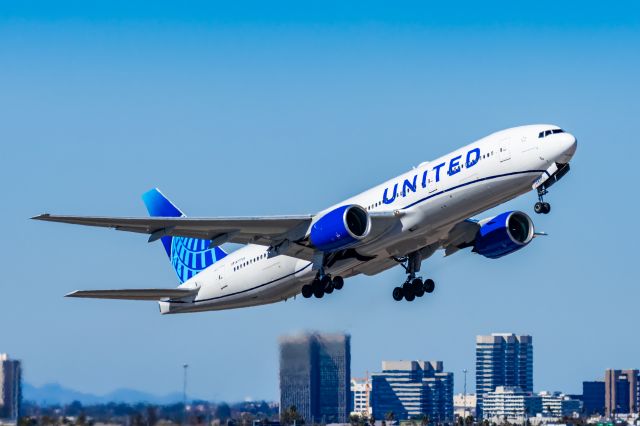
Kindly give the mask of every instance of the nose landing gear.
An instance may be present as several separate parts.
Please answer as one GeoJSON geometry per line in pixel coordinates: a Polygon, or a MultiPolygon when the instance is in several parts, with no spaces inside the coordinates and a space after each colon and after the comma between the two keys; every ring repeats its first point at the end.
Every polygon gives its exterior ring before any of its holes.
{"type": "Polygon", "coordinates": [[[534,210],[536,214],[548,214],[551,210],[551,205],[544,201],[543,197],[549,192],[544,186],[537,187],[538,197],[539,201],[534,204],[534,210]]]}
{"type": "Polygon", "coordinates": [[[394,258],[406,271],[408,275],[405,283],[401,286],[394,288],[392,294],[394,300],[401,301],[403,298],[410,302],[414,300],[417,297],[421,297],[426,293],[432,293],[435,288],[435,282],[431,279],[427,279],[423,281],[421,277],[416,277],[416,272],[419,272],[420,268],[421,258],[419,252],[414,252],[403,258],[394,258]]]}

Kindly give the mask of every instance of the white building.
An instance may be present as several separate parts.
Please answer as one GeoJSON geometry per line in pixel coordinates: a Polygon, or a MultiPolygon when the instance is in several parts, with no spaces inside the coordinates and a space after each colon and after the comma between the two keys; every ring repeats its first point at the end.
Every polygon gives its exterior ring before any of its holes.
{"type": "Polygon", "coordinates": [[[0,355],[0,419],[15,421],[19,417],[20,403],[21,368],[20,361],[9,359],[8,355],[4,353],[0,355]]]}
{"type": "Polygon", "coordinates": [[[453,400],[454,408],[454,415],[457,417],[467,418],[465,417],[471,416],[476,417],[476,409],[477,399],[476,394],[465,394],[461,393],[455,395],[453,400]]]}
{"type": "Polygon", "coordinates": [[[565,416],[570,417],[582,414],[582,401],[571,398],[559,392],[550,393],[550,392],[543,391],[538,394],[541,398],[542,410],[543,414],[554,417],[561,418],[565,416]]]}
{"type": "Polygon", "coordinates": [[[353,397],[353,414],[370,417],[372,413],[370,402],[370,396],[372,387],[370,379],[368,377],[362,378],[351,378],[351,390],[353,397]]]}
{"type": "Polygon", "coordinates": [[[498,386],[495,391],[486,393],[483,400],[483,419],[487,419],[499,422],[503,420],[514,421],[522,421],[528,417],[532,417],[541,412],[541,397],[523,391],[518,387],[498,386]]]}

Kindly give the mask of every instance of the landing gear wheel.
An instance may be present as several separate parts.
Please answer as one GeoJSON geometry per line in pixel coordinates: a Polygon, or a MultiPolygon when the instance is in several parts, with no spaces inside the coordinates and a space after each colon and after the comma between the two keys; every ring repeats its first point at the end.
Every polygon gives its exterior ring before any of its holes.
{"type": "Polygon", "coordinates": [[[395,301],[401,301],[403,298],[403,292],[401,287],[395,287],[392,294],[395,301]]]}
{"type": "Polygon", "coordinates": [[[334,288],[334,286],[331,280],[329,280],[326,284],[324,288],[324,292],[327,294],[331,294],[333,292],[334,288]]]}
{"type": "Polygon", "coordinates": [[[545,202],[541,204],[543,204],[543,213],[546,214],[550,213],[551,209],[551,207],[549,203],[545,202]]]}
{"type": "Polygon", "coordinates": [[[404,296],[407,301],[413,301],[415,298],[414,290],[411,283],[407,282],[408,283],[403,284],[402,289],[404,296]]]}
{"type": "Polygon", "coordinates": [[[322,298],[324,294],[324,289],[320,279],[316,278],[317,279],[314,279],[311,285],[313,291],[313,295],[317,298],[322,298]]]}
{"type": "Polygon", "coordinates": [[[324,291],[322,288],[316,287],[313,291],[314,296],[319,299],[323,297],[324,295],[324,291]]]}
{"type": "Polygon", "coordinates": [[[343,288],[344,282],[343,278],[339,276],[337,276],[332,279],[333,288],[337,290],[341,290],[343,288]]]}
{"type": "Polygon", "coordinates": [[[433,292],[435,288],[435,284],[433,280],[431,279],[426,279],[423,286],[425,292],[427,293],[431,293],[433,292]]]}
{"type": "Polygon", "coordinates": [[[545,213],[544,203],[545,204],[547,203],[537,202],[536,202],[534,206],[534,212],[537,214],[541,214],[545,213]]]}
{"type": "Polygon", "coordinates": [[[313,287],[310,285],[308,284],[303,286],[301,292],[304,298],[309,298],[314,294],[313,287]]]}
{"type": "Polygon", "coordinates": [[[422,297],[425,293],[423,285],[423,281],[419,278],[416,278],[412,280],[413,291],[416,297],[422,297]]]}

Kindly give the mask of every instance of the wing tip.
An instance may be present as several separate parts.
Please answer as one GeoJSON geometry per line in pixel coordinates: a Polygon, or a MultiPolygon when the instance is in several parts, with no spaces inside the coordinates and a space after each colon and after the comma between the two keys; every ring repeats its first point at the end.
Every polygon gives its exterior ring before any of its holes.
{"type": "Polygon", "coordinates": [[[44,213],[37,215],[30,218],[30,219],[35,220],[45,220],[51,216],[49,213],[44,213]]]}

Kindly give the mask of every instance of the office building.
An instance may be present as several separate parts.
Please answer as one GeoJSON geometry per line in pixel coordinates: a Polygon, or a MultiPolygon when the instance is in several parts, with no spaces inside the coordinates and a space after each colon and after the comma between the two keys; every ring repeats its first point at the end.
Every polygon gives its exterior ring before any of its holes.
{"type": "Polygon", "coordinates": [[[542,410],[543,416],[560,418],[565,417],[572,417],[581,415],[583,408],[581,400],[572,398],[567,395],[557,392],[552,393],[548,392],[541,392],[537,395],[541,398],[542,410]]]}
{"type": "Polygon", "coordinates": [[[281,412],[294,405],[307,424],[314,423],[347,423],[350,410],[350,336],[343,334],[329,334],[309,333],[295,336],[284,337],[280,338],[280,406],[281,412]]]}
{"type": "Polygon", "coordinates": [[[21,398],[21,364],[19,360],[10,360],[7,354],[0,354],[0,419],[15,421],[19,418],[21,398]]]}
{"type": "Polygon", "coordinates": [[[627,413],[638,413],[638,409],[640,401],[639,398],[640,394],[639,389],[640,383],[639,370],[615,370],[609,369],[605,371],[605,412],[606,416],[627,413]]]}
{"type": "Polygon", "coordinates": [[[487,419],[499,422],[504,420],[520,422],[529,417],[533,417],[542,412],[542,400],[540,396],[536,396],[524,391],[520,387],[502,386],[498,386],[495,390],[484,394],[483,407],[483,419],[487,419]]]}
{"type": "Polygon", "coordinates": [[[585,416],[601,415],[601,416],[605,415],[605,381],[583,381],[583,388],[582,398],[583,404],[583,412],[585,416]]]}
{"type": "Polygon", "coordinates": [[[517,335],[510,333],[495,333],[488,336],[476,336],[476,380],[477,410],[478,416],[482,418],[482,410],[483,398],[486,393],[495,391],[498,386],[515,387],[519,388],[524,392],[533,393],[533,348],[532,337],[528,335],[517,335]]]}
{"type": "Polygon", "coordinates": [[[455,395],[453,400],[454,406],[454,416],[459,417],[465,418],[471,416],[476,417],[476,394],[465,394],[461,393],[455,395]]]}
{"type": "Polygon", "coordinates": [[[372,414],[370,402],[371,386],[371,381],[368,376],[364,378],[355,378],[351,379],[352,408],[353,414],[369,417],[372,414]]]}
{"type": "Polygon", "coordinates": [[[427,415],[432,422],[445,422],[453,420],[453,373],[443,371],[443,363],[439,361],[382,361],[382,372],[372,374],[371,378],[372,386],[371,401],[373,416],[377,419],[384,419],[386,413],[393,412],[396,420],[404,420],[413,417],[420,417],[427,415]]]}

